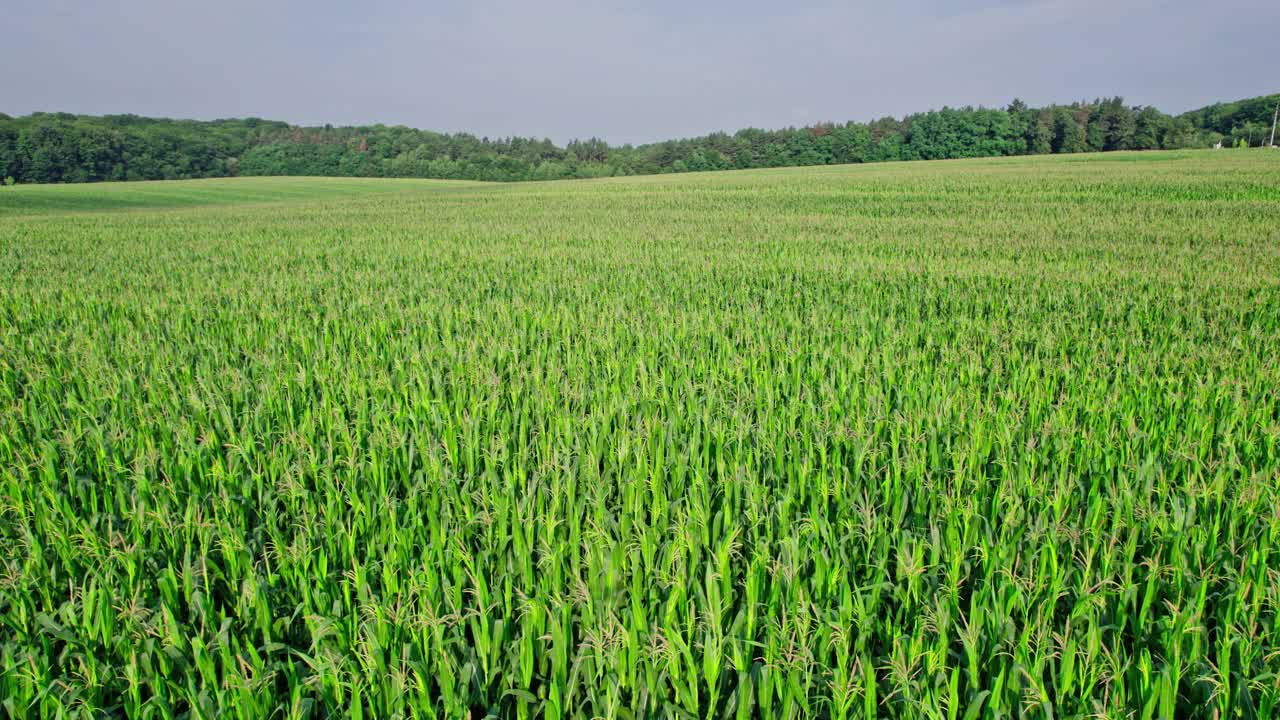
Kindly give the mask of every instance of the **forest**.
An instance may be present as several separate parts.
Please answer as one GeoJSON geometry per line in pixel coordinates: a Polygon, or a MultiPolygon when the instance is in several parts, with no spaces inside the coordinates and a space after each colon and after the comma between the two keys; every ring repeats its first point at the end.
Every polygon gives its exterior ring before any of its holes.
{"type": "Polygon", "coordinates": [[[1035,108],[1016,100],[1004,108],[950,108],[867,122],[827,123],[773,130],[749,129],[639,145],[611,145],[601,139],[575,140],[562,147],[547,139],[478,137],[465,133],[445,134],[401,126],[303,127],[255,118],[208,121],[158,119],[127,115],[92,116],[42,112],[16,118],[0,113],[0,178],[6,183],[56,183],[250,176],[400,177],[502,181],[548,180],[718,170],[909,160],[1206,147],[1218,144],[1255,147],[1267,144],[1279,94],[1213,105],[1179,115],[1169,115],[1152,106],[1130,106],[1120,97],[1035,108]]]}

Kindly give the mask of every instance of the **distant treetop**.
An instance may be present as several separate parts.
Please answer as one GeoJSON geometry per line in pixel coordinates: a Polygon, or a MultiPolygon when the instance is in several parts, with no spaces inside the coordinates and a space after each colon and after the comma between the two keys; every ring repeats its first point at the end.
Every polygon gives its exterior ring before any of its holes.
{"type": "Polygon", "coordinates": [[[463,133],[445,134],[399,126],[302,127],[256,118],[204,121],[149,118],[132,115],[85,116],[65,113],[36,113],[15,118],[0,112],[0,178],[11,177],[22,183],[41,183],[171,179],[256,175],[407,177],[501,181],[544,180],[731,169],[1034,154],[1203,147],[1265,144],[1279,94],[1212,105],[1173,117],[1151,106],[1130,106],[1118,97],[1034,109],[1017,98],[1005,108],[949,108],[865,123],[820,123],[807,127],[772,130],[749,129],[635,146],[612,146],[600,139],[576,140],[561,147],[546,139],[515,137],[490,139],[463,133]]]}

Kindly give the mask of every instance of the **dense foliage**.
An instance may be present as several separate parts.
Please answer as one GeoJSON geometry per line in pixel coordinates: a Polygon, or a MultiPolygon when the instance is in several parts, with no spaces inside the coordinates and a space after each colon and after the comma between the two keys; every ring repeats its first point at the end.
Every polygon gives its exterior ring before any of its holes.
{"type": "Polygon", "coordinates": [[[869,718],[1267,718],[1280,716],[1280,262],[1280,165],[1270,153],[1204,151],[883,165],[522,185],[343,179],[267,179],[12,188],[0,196],[0,713],[8,717],[869,718]]]}
{"type": "Polygon", "coordinates": [[[619,176],[710,170],[1120,150],[1208,147],[1216,143],[1260,145],[1269,139],[1264,133],[1280,95],[1209,107],[1174,118],[1152,107],[1129,107],[1119,98],[1036,109],[1017,101],[1004,109],[949,109],[866,123],[827,124],[771,131],[751,129],[639,146],[611,146],[601,140],[574,141],[562,148],[547,140],[515,138],[492,139],[387,126],[306,128],[252,119],[208,122],[159,120],[129,116],[92,117],[63,114],[38,114],[14,119],[0,114],[0,178],[8,176],[25,183],[191,178],[250,175],[401,177],[505,181],[619,176]]]}
{"type": "Polygon", "coordinates": [[[161,120],[131,116],[81,116],[59,113],[12,118],[0,114],[0,176],[12,177],[21,182],[41,183],[201,178],[237,175],[237,159],[255,145],[268,140],[267,132],[287,130],[286,124],[252,120],[227,120],[213,121],[161,120]]]}

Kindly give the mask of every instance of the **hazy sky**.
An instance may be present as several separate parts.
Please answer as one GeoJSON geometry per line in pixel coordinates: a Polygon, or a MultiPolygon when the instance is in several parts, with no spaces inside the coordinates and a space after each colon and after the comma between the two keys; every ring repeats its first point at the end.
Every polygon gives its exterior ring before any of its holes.
{"type": "Polygon", "coordinates": [[[1175,113],[1213,102],[1280,90],[1280,0],[977,0],[760,2],[756,0],[364,0],[0,0],[0,110],[15,115],[38,110],[201,118],[255,116],[306,124],[384,123],[495,136],[517,134],[564,140],[595,135],[616,142],[639,142],[747,127],[777,127],[822,121],[866,120],[951,105],[1003,106],[1016,95],[1033,104],[1117,95],[1175,113]]]}

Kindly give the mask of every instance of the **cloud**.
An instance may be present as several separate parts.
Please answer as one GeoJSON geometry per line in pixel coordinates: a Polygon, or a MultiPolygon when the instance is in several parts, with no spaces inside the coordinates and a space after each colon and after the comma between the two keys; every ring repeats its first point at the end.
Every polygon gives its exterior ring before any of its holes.
{"type": "Polygon", "coordinates": [[[95,113],[120,112],[199,118],[253,115],[309,124],[385,122],[490,135],[536,135],[562,140],[595,135],[614,141],[642,141],[750,126],[772,127],[826,120],[863,120],[949,105],[1002,105],[1017,95],[1035,104],[1114,95],[1176,112],[1221,99],[1275,91],[1263,69],[1274,67],[1271,49],[1280,26],[1280,4],[1230,0],[1210,4],[1188,0],[928,0],[911,4],[804,0],[783,4],[755,0],[690,2],[621,0],[435,0],[374,0],[365,3],[278,1],[121,0],[110,4],[86,0],[0,1],[14,5],[0,29],[0,110],[13,114],[45,109],[95,113]]]}

